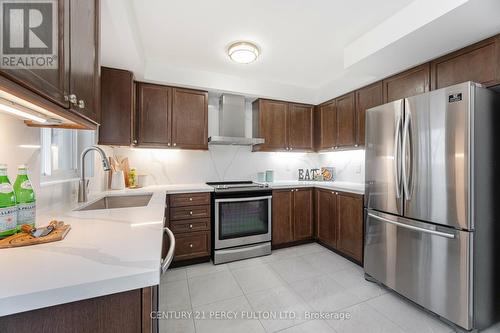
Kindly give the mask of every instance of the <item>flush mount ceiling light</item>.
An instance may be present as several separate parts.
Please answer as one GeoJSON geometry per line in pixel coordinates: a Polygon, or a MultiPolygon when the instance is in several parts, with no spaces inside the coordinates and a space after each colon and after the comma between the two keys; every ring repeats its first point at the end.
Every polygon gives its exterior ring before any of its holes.
{"type": "Polygon", "coordinates": [[[256,60],[260,54],[259,48],[254,44],[250,42],[245,42],[241,41],[239,42],[235,42],[230,45],[227,52],[231,60],[237,63],[246,64],[250,63],[256,60]]]}

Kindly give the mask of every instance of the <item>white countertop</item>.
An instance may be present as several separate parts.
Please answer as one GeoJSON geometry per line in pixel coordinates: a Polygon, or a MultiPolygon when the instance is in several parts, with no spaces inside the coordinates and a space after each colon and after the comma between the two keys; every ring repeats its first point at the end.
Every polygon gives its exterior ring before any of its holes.
{"type": "Polygon", "coordinates": [[[339,181],[331,182],[307,181],[275,181],[277,182],[268,183],[272,189],[282,189],[296,187],[312,187],[325,189],[329,190],[349,192],[355,194],[364,195],[365,185],[361,183],[343,182],[337,182],[339,181]]]}
{"type": "Polygon", "coordinates": [[[164,215],[166,194],[189,192],[207,192],[213,189],[205,184],[153,186],[134,190],[111,191],[92,196],[90,203],[106,195],[129,195],[147,193],[153,193],[152,198],[146,207],[85,211],[66,210],[46,212],[37,216],[37,224],[46,225],[52,219],[62,220],[71,225],[71,229],[64,240],[46,244],[8,249],[0,249],[0,260],[3,272],[0,276],[0,316],[46,307],[159,284],[164,215]]]}

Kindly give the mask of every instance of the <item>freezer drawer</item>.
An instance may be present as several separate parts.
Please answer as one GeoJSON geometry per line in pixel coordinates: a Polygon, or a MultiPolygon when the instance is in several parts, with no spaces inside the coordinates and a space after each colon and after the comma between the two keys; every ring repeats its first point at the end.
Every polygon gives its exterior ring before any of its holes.
{"type": "Polygon", "coordinates": [[[472,329],[471,275],[470,267],[472,232],[459,231],[454,229],[436,226],[370,210],[366,210],[366,222],[364,268],[366,273],[390,288],[426,308],[466,329],[472,329]]]}

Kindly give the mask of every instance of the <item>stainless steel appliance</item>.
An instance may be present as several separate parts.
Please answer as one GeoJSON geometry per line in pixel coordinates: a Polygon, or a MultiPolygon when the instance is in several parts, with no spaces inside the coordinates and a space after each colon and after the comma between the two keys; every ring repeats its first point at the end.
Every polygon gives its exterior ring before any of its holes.
{"type": "Polygon", "coordinates": [[[364,270],[367,275],[450,322],[468,330],[486,328],[499,321],[500,313],[500,253],[499,248],[500,226],[495,209],[500,202],[499,188],[500,144],[500,99],[498,94],[473,83],[467,82],[366,110],[366,170],[364,270]]]}
{"type": "Polygon", "coordinates": [[[251,138],[245,136],[245,121],[246,117],[245,112],[245,97],[240,95],[222,94],[219,100],[219,132],[217,136],[212,136],[208,138],[209,145],[238,145],[249,146],[262,144],[266,141],[262,138],[251,138]]]}
{"type": "Polygon", "coordinates": [[[272,191],[267,185],[245,181],[238,182],[229,182],[207,183],[215,188],[212,194],[212,248],[213,246],[212,257],[214,264],[217,264],[259,256],[271,254],[271,230],[272,208],[272,191]]]}

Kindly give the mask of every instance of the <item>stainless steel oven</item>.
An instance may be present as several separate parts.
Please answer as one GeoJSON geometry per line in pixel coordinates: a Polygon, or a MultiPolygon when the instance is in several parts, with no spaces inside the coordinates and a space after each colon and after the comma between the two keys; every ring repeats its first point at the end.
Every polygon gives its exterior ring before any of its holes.
{"type": "Polygon", "coordinates": [[[269,254],[271,253],[272,192],[267,186],[250,182],[232,182],[226,183],[209,184],[215,187],[213,198],[212,228],[213,232],[213,260],[215,264],[269,254]]]}

